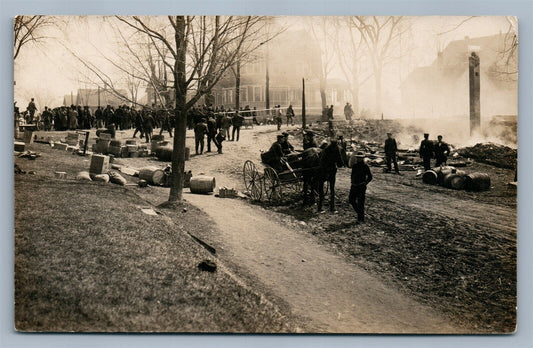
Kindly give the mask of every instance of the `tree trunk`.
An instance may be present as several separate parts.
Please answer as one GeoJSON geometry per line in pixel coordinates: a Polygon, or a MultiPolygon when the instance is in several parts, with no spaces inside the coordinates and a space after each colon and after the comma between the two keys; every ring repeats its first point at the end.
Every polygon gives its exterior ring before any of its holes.
{"type": "Polygon", "coordinates": [[[235,109],[236,111],[239,110],[240,106],[240,61],[238,61],[236,65],[235,78],[235,109]]]}
{"type": "Polygon", "coordinates": [[[382,73],[381,68],[377,68],[374,74],[375,78],[375,96],[376,100],[375,101],[375,107],[377,115],[380,116],[382,113],[382,73]]]}
{"type": "Polygon", "coordinates": [[[177,58],[175,62],[174,71],[174,87],[176,104],[175,113],[175,132],[173,144],[173,148],[171,168],[172,169],[169,202],[181,201],[183,190],[183,179],[185,163],[186,120],[187,121],[186,97],[187,93],[186,82],[186,58],[187,42],[185,36],[185,19],[183,15],[176,18],[176,25],[175,38],[177,58]]]}

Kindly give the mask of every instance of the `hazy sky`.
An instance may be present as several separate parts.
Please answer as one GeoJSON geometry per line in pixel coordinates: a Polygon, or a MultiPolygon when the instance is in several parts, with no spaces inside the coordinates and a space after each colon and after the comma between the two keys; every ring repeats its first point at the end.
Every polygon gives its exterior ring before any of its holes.
{"type": "MultiPolygon", "coordinates": [[[[103,54],[112,56],[118,52],[113,40],[113,33],[102,17],[62,17],[59,21],[59,26],[63,29],[50,28],[46,34],[51,37],[42,44],[25,46],[16,61],[14,74],[15,82],[15,99],[23,111],[31,97],[35,97],[40,110],[46,105],[57,106],[62,103],[64,94],[76,93],[77,88],[89,88],[93,86],[80,82],[87,71],[71,54],[69,50],[76,52],[91,61],[96,62],[101,66],[110,65],[100,56],[103,54]]],[[[449,17],[428,16],[424,17],[408,17],[412,25],[409,37],[405,38],[405,45],[412,47],[408,58],[403,58],[390,67],[391,71],[400,70],[400,74],[395,74],[396,77],[384,81],[384,86],[392,95],[397,96],[397,90],[401,79],[405,78],[409,72],[417,66],[429,65],[435,59],[438,49],[444,49],[448,43],[454,40],[462,39],[466,36],[475,37],[505,32],[509,29],[509,22],[506,17],[498,16],[472,18],[456,28],[466,17],[449,17]],[[441,35],[436,34],[449,31],[451,32],[441,35]]],[[[279,20],[287,25],[289,30],[306,28],[310,19],[299,17],[283,17],[279,20]]],[[[333,58],[333,68],[330,77],[343,79],[343,74],[333,58]]]]}

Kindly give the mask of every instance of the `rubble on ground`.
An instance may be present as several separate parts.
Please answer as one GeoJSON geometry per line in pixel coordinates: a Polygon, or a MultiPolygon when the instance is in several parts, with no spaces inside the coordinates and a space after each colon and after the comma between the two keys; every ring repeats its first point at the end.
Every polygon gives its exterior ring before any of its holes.
{"type": "Polygon", "coordinates": [[[490,143],[479,143],[471,147],[462,148],[457,151],[461,156],[473,159],[479,162],[488,164],[503,168],[513,169],[516,167],[517,159],[517,150],[506,146],[488,142],[490,143]]]}

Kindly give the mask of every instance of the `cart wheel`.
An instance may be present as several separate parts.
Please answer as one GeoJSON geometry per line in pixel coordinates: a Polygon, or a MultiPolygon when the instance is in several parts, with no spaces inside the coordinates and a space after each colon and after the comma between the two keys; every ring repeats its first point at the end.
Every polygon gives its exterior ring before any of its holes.
{"type": "Polygon", "coordinates": [[[260,200],[262,196],[262,191],[261,178],[259,173],[256,169],[255,165],[252,161],[248,160],[244,163],[243,171],[243,175],[245,187],[249,193],[252,200],[260,200]]]}
{"type": "Polygon", "coordinates": [[[264,169],[264,185],[265,193],[268,199],[272,203],[276,203],[280,202],[282,197],[282,193],[281,184],[278,176],[275,170],[269,167],[264,169]]]}

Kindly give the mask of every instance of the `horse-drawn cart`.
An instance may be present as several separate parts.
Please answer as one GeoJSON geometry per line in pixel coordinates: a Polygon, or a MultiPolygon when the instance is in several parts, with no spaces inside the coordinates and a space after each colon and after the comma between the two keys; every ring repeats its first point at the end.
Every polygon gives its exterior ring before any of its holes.
{"type": "Polygon", "coordinates": [[[246,189],[253,200],[261,200],[264,195],[270,203],[278,203],[282,200],[284,191],[296,193],[302,192],[303,173],[308,169],[297,168],[293,169],[288,162],[284,161],[284,164],[287,169],[282,171],[277,171],[270,166],[263,164],[263,173],[260,172],[254,162],[248,160],[244,163],[243,172],[243,176],[246,189]]]}

